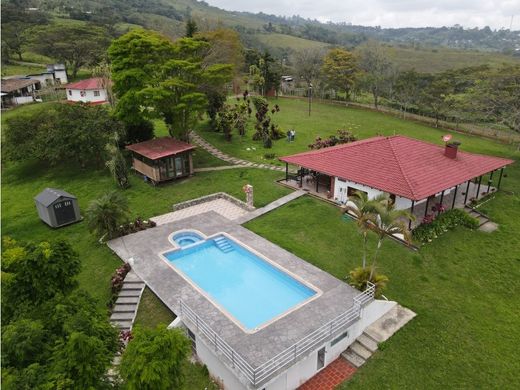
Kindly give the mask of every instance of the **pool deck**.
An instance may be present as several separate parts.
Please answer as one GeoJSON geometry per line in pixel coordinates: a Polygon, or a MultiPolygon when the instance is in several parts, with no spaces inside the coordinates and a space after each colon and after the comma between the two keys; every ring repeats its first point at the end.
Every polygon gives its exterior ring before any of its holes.
{"type": "Polygon", "coordinates": [[[180,299],[190,307],[215,331],[253,367],[261,365],[308,334],[352,307],[354,303],[353,298],[360,293],[345,283],[245,228],[213,211],[201,214],[109,241],[108,245],[123,261],[130,262],[135,272],[174,313],[178,313],[180,299]],[[195,229],[208,236],[222,232],[227,233],[318,288],[323,294],[253,334],[246,333],[242,330],[184,279],[158,255],[174,248],[167,237],[172,233],[184,229],[195,229]]]}

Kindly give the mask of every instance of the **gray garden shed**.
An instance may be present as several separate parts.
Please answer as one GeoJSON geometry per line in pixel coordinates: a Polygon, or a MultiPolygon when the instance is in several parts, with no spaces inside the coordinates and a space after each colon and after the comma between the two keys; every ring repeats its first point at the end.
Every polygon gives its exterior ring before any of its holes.
{"type": "Polygon", "coordinates": [[[80,212],[76,196],[59,189],[47,188],[34,198],[38,213],[40,218],[51,227],[55,228],[70,224],[81,220],[80,212]]]}

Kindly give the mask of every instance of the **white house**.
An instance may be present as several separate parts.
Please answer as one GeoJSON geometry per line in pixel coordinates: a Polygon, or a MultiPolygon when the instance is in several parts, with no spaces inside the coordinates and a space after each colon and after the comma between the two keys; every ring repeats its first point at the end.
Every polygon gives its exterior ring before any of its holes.
{"type": "Polygon", "coordinates": [[[90,78],[66,85],[66,92],[67,100],[71,102],[81,102],[95,104],[103,104],[108,102],[108,97],[106,87],[110,81],[102,78],[90,78]]]}
{"type": "Polygon", "coordinates": [[[432,208],[438,204],[448,208],[464,205],[471,199],[477,199],[492,190],[497,190],[500,186],[503,169],[515,161],[502,158],[459,151],[459,143],[454,142],[438,145],[399,135],[387,137],[380,136],[354,142],[297,154],[280,158],[286,165],[286,182],[290,181],[288,163],[300,166],[296,180],[300,188],[308,184],[307,179],[311,184],[311,190],[327,195],[327,198],[339,204],[346,204],[351,196],[357,191],[365,192],[370,200],[381,193],[388,193],[395,203],[396,209],[408,209],[419,218],[432,212],[432,208]],[[496,188],[491,187],[498,175],[496,188]]]}
{"type": "Polygon", "coordinates": [[[65,84],[68,82],[65,65],[61,64],[49,64],[46,71],[41,73],[27,75],[26,78],[33,80],[39,80],[42,86],[56,85],[65,84]]]}

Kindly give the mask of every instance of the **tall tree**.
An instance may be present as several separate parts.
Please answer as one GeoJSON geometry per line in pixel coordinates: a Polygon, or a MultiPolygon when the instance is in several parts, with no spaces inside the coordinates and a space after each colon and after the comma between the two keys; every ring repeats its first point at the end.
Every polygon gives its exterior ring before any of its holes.
{"type": "Polygon", "coordinates": [[[100,62],[103,57],[110,42],[110,38],[104,28],[93,25],[79,25],[52,24],[40,27],[32,31],[33,40],[31,46],[36,53],[48,56],[56,59],[57,61],[62,62],[67,66],[67,70],[71,72],[71,77],[75,78],[80,68],[84,66],[93,66],[100,62]]]}
{"type": "Polygon", "coordinates": [[[216,89],[232,79],[232,66],[228,64],[215,64],[203,67],[203,55],[207,50],[209,43],[191,38],[182,38],[175,42],[155,32],[137,29],[126,34],[114,41],[109,49],[109,56],[112,62],[114,85],[114,90],[118,99],[116,110],[118,116],[129,122],[142,120],[143,117],[164,119],[170,134],[182,139],[187,139],[189,133],[207,107],[206,91],[216,89]]]}
{"type": "Polygon", "coordinates": [[[189,353],[190,349],[188,340],[180,329],[167,329],[163,324],[154,329],[136,327],[133,338],[129,343],[123,355],[120,367],[120,372],[127,390],[167,390],[180,387],[183,380],[181,369],[189,353]]]}
{"type": "Polygon", "coordinates": [[[198,31],[198,27],[196,22],[192,19],[191,18],[187,20],[186,25],[185,37],[189,38],[193,38],[198,31]]]}
{"type": "Polygon", "coordinates": [[[395,84],[393,98],[399,103],[404,118],[411,105],[419,103],[419,100],[421,88],[421,79],[418,73],[414,70],[408,70],[410,71],[401,72],[398,76],[395,84]]]}
{"type": "Polygon", "coordinates": [[[77,104],[72,105],[55,103],[39,107],[24,115],[15,116],[7,120],[4,135],[4,154],[14,160],[38,159],[52,165],[65,162],[76,162],[83,166],[100,164],[104,161],[102,157],[106,143],[115,132],[121,133],[123,131],[121,123],[110,115],[106,107],[77,104]]]}
{"type": "Polygon", "coordinates": [[[382,46],[378,43],[374,41],[369,41],[359,49],[359,65],[362,72],[362,82],[371,93],[373,97],[375,107],[378,108],[379,100],[380,97],[389,86],[392,74],[394,73],[392,64],[388,58],[382,46]]]}
{"type": "Polygon", "coordinates": [[[324,77],[329,85],[338,88],[344,92],[346,96],[346,101],[348,99],[358,74],[357,60],[353,53],[343,49],[332,49],[325,57],[323,62],[322,71],[324,77]]]}
{"type": "Polygon", "coordinates": [[[294,52],[292,60],[296,74],[299,78],[304,80],[308,85],[312,84],[315,86],[320,76],[323,61],[325,54],[322,49],[310,48],[301,49],[294,52]]]}

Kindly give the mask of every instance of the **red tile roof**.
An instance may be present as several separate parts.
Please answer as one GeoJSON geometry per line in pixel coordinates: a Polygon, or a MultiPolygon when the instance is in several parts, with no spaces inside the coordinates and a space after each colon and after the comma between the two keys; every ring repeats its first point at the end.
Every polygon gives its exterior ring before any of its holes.
{"type": "Polygon", "coordinates": [[[186,151],[195,149],[195,146],[169,137],[161,137],[139,143],[128,145],[126,148],[136,153],[146,157],[152,160],[154,160],[173,155],[186,151]]]}
{"type": "Polygon", "coordinates": [[[444,156],[444,146],[437,145],[399,135],[388,137],[376,137],[323,149],[306,152],[280,158],[281,161],[297,165],[329,175],[351,181],[414,200],[421,200],[466,181],[507,165],[513,163],[513,160],[464,152],[459,149],[456,159],[444,156]]]}
{"type": "Polygon", "coordinates": [[[101,78],[89,78],[91,79],[87,79],[72,83],[68,84],[64,87],[68,89],[87,90],[91,90],[102,89],[103,87],[103,79],[101,78]]]}

